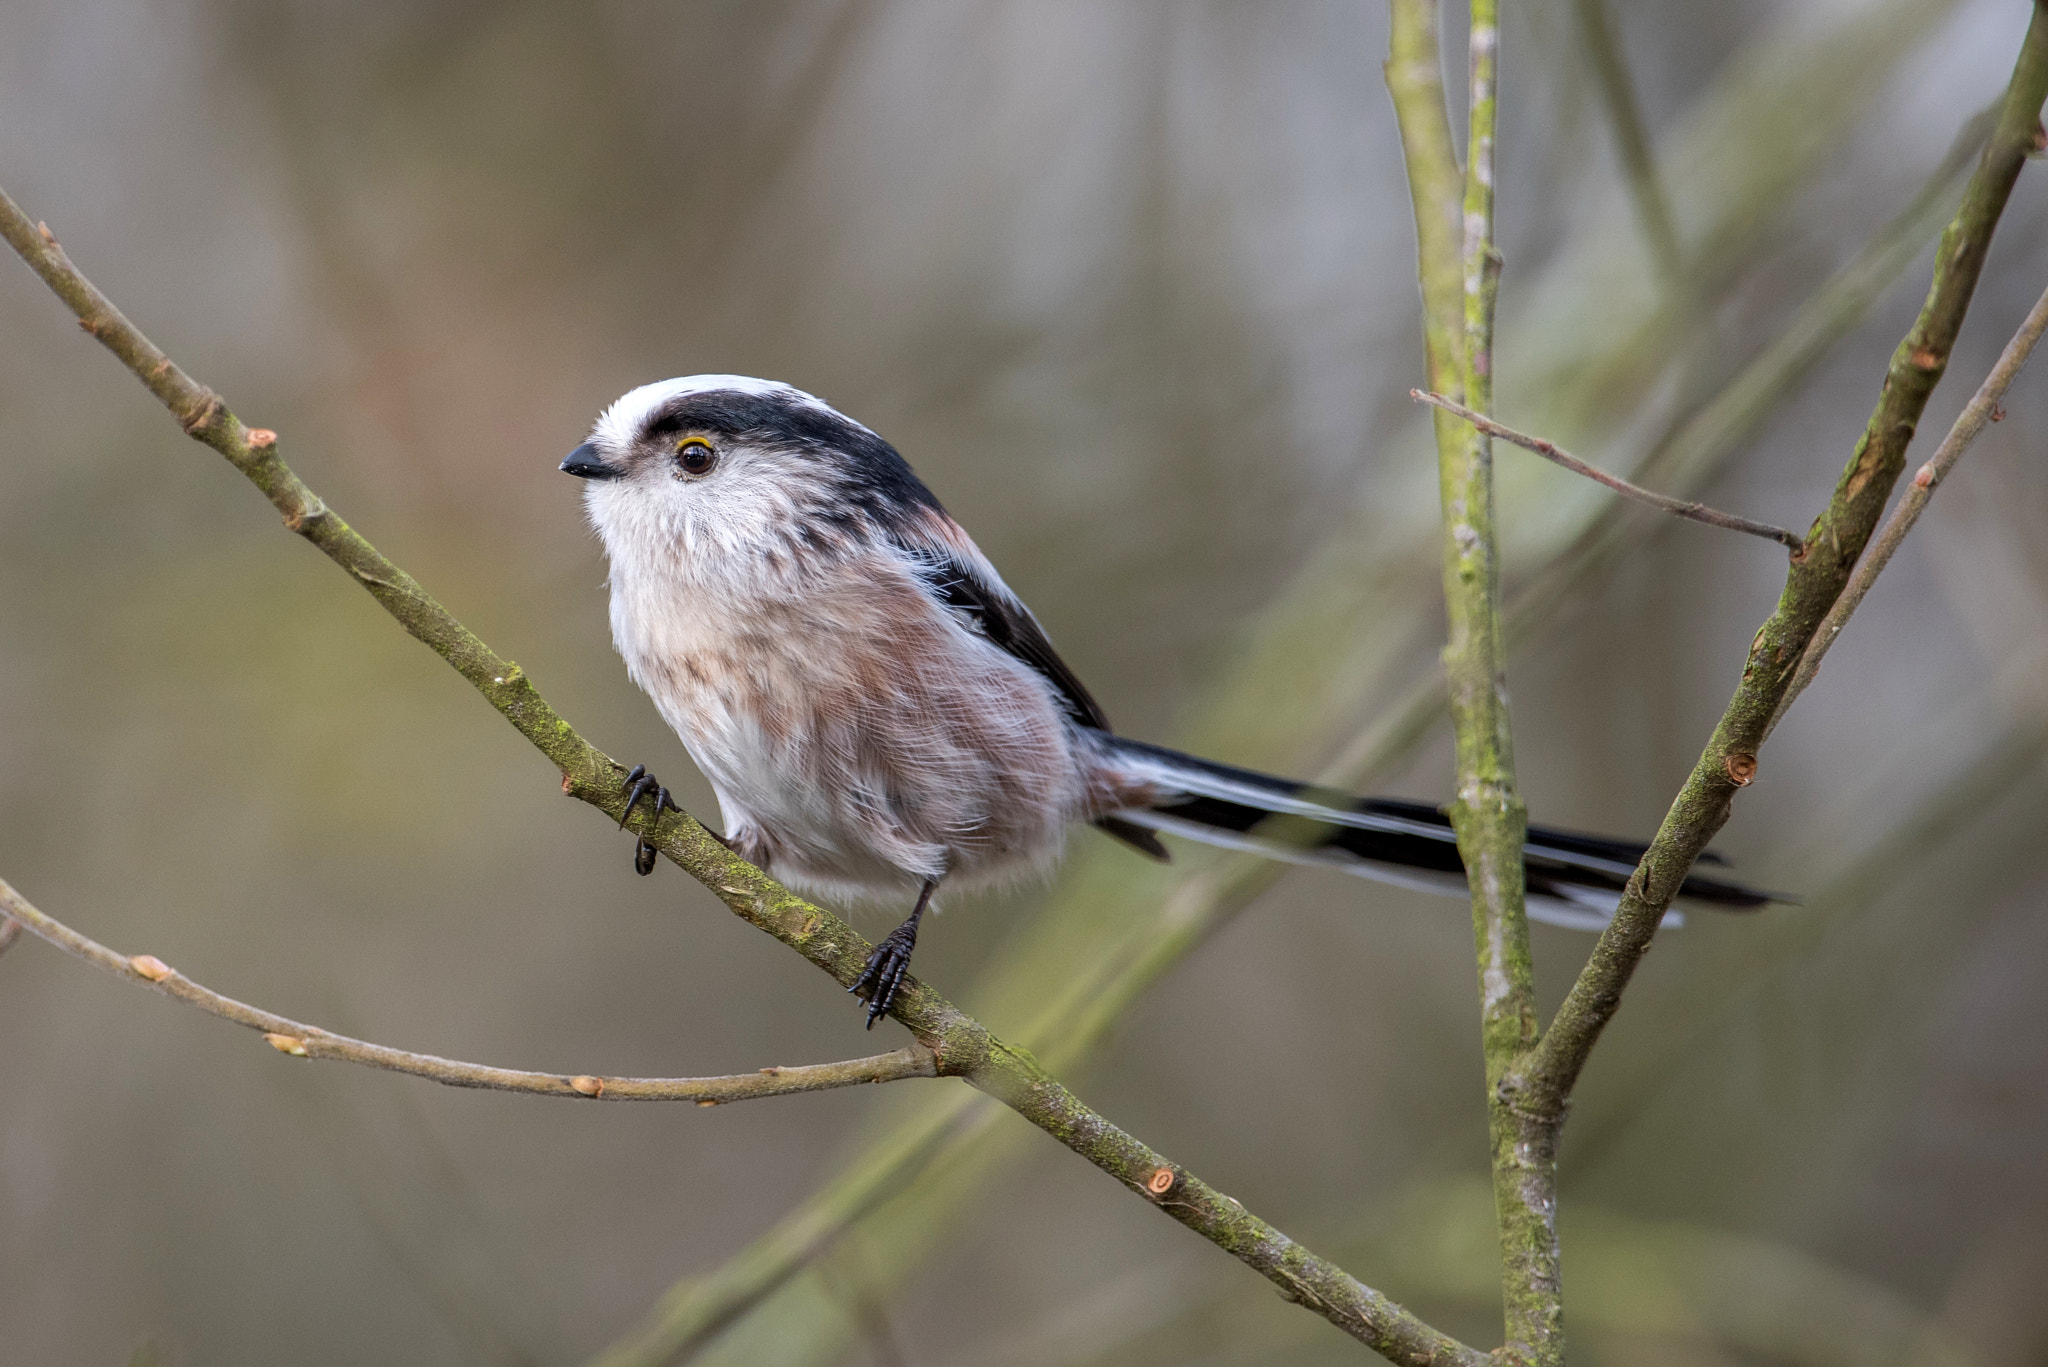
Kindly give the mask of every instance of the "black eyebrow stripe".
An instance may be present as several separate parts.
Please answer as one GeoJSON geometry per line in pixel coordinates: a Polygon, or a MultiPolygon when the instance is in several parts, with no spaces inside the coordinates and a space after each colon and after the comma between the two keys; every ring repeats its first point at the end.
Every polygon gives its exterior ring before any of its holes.
{"type": "Polygon", "coordinates": [[[671,399],[641,425],[640,440],[660,439],[681,431],[699,431],[723,438],[738,438],[812,454],[830,462],[821,475],[820,488],[830,496],[814,513],[826,521],[843,527],[863,519],[894,525],[917,508],[944,513],[943,507],[892,445],[868,429],[825,406],[787,392],[755,393],[732,389],[704,391],[671,399]]]}

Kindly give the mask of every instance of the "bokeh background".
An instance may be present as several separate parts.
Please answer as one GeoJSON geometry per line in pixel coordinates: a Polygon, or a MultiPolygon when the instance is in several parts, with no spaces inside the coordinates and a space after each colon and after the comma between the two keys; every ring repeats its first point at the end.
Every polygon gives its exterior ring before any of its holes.
{"type": "MultiPolygon", "coordinates": [[[[1427,695],[1440,633],[1430,449],[1405,391],[1422,377],[1411,231],[1374,2],[1050,3],[1046,0],[322,5],[261,0],[15,0],[0,10],[0,181],[148,333],[282,445],[308,482],[534,680],[594,743],[655,768],[707,817],[710,795],[609,648],[601,560],[558,461],[606,401],[644,380],[713,369],[789,379],[891,436],[983,545],[1129,733],[1433,800],[1447,795],[1448,743],[1427,695]]],[[[717,1363],[1351,1363],[1363,1350],[1025,1125],[931,1081],[710,1109],[555,1104],[283,1059],[253,1037],[23,941],[0,962],[0,1363],[572,1364],[724,1293],[720,1270],[884,1145],[953,1110],[943,1162],[909,1169],[817,1264],[690,1351],[717,1363]]],[[[553,770],[152,402],[22,267],[0,264],[0,873],[55,917],[246,1000],[389,1044],[517,1067],[671,1076],[832,1059],[901,1040],[670,867],[632,877],[629,839],[558,794],[553,770]]],[[[1808,899],[1752,918],[1700,918],[1661,939],[1587,1073],[1562,1153],[1569,1313],[1577,1362],[2021,1365],[2048,1355],[2048,499],[2048,392],[2028,373],[1788,719],[1718,845],[1748,878],[1808,899]]],[[[1506,6],[1499,413],[1606,465],[1802,528],[1838,472],[1924,287],[1972,116],[2000,91],[2028,16],[2018,0],[1655,0],[1615,7],[1614,30],[1657,167],[1632,193],[1580,3],[1506,6]],[[1644,231],[1644,195],[1668,199],[1675,242],[1644,231]]],[[[1189,850],[1162,874],[1084,833],[1054,887],[953,906],[925,937],[920,973],[1046,1056],[1101,1110],[1353,1271],[1478,1343],[1498,1341],[1469,920],[1457,904],[1309,871],[1255,889],[1234,861],[1189,850]],[[1089,978],[1133,942],[1165,951],[1120,989],[1089,978]],[[1199,911],[1179,940],[1159,908],[1199,911]]],[[[1521,778],[1539,820],[1647,835],[1703,742],[1783,572],[1766,544],[1610,507],[1599,492],[1507,449],[1500,454],[1521,778]]],[[[2048,169],[2024,175],[1915,459],[1923,459],[2048,277],[2048,169]]],[[[1544,994],[1554,1003],[1591,940],[1538,928],[1544,994]]]]}

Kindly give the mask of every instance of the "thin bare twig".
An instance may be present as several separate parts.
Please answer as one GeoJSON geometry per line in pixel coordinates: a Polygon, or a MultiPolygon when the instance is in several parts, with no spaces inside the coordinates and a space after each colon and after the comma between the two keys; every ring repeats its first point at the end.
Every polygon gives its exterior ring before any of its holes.
{"type": "Polygon", "coordinates": [[[830,1064],[766,1068],[747,1074],[695,1078],[632,1078],[595,1075],[566,1075],[491,1067],[406,1051],[343,1036],[242,1003],[199,985],[151,955],[124,956],[49,917],[0,879],[0,906],[13,926],[22,927],[60,949],[99,968],[231,1022],[263,1033],[272,1047],[289,1056],[337,1060],[422,1077],[449,1086],[591,1100],[690,1101],[706,1107],[739,1100],[938,1075],[935,1057],[922,1047],[830,1064]]]}
{"type": "Polygon", "coordinates": [[[1627,498],[1671,514],[1708,525],[1776,541],[1796,553],[1801,549],[1804,540],[1790,530],[1715,510],[1701,503],[1677,499],[1649,491],[1579,460],[1551,442],[1516,431],[1445,396],[1411,388],[1411,398],[1456,415],[1487,434],[1538,454],[1567,470],[1590,479],[1627,498]]]}
{"type": "Polygon", "coordinates": [[[2021,371],[2048,326],[2048,291],[2044,291],[1970,402],[1956,420],[1934,455],[1921,467],[1805,650],[1770,723],[1774,729],[1789,707],[1812,680],[1831,645],[1930,502],[1936,488],[1987,425],[2001,417],[2000,400],[2021,371]]]}
{"type": "Polygon", "coordinates": [[[20,937],[22,933],[21,923],[10,918],[0,917],[0,954],[4,954],[20,937]]]}
{"type": "MultiPolygon", "coordinates": [[[[497,654],[314,494],[280,457],[276,432],[245,427],[217,393],[193,380],[140,331],[71,263],[53,236],[0,190],[0,235],[76,314],[83,329],[114,353],[175,416],[186,433],[220,453],[264,492],[287,525],[346,570],[407,630],[465,677],[562,775],[561,789],[617,819],[624,815],[624,768],[590,744],[550,706],[520,669],[497,654]]],[[[1429,1367],[1485,1364],[1485,1355],[1451,1338],[1289,1237],[1087,1107],[1025,1051],[1005,1042],[915,977],[907,979],[890,1011],[936,1057],[939,1075],[962,1077],[1098,1167],[1128,1189],[1265,1276],[1286,1295],[1394,1361],[1429,1367]]],[[[771,935],[847,986],[861,973],[872,947],[839,917],[806,901],[732,852],[685,812],[636,818],[631,827],[749,923],[771,935]]]]}

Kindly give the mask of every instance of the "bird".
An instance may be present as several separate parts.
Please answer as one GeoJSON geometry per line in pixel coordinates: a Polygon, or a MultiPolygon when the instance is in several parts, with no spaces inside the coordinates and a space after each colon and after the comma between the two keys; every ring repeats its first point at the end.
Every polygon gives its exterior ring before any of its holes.
{"type": "MultiPolygon", "coordinates": [[[[891,1008],[908,970],[921,924],[942,884],[950,895],[1042,876],[1059,860],[1069,828],[1084,823],[1150,859],[1171,858],[1161,833],[1463,897],[1467,883],[1446,812],[1421,802],[1341,793],[1121,737],[1033,614],[893,445],[820,399],[783,382],[709,373],[641,385],[610,404],[559,468],[585,482],[585,511],[607,557],[611,632],[631,678],[652,700],[717,794],[727,847],[797,891],[840,906],[912,901],[910,915],[879,942],[850,991],[864,1000],[869,1030],[891,1008]]],[[[1606,924],[1644,848],[1643,843],[1531,825],[1523,852],[1530,917],[1587,930],[1606,924]]],[[[1694,872],[1678,895],[1712,907],[1749,911],[1786,898],[1694,872]]],[[[657,821],[674,800],[643,764],[630,770],[623,824],[649,798],[657,821]]],[[[648,874],[656,851],[641,837],[633,864],[648,874]]]]}

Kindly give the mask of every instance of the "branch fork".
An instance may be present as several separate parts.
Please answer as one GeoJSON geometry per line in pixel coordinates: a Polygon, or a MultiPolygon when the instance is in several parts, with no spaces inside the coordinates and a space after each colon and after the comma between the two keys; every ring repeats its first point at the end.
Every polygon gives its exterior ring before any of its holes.
{"type": "Polygon", "coordinates": [[[1493,285],[1490,280],[1498,0],[1471,0],[1470,157],[1464,170],[1462,299],[1442,286],[1455,272],[1454,243],[1442,230],[1458,171],[1434,46],[1435,0],[1394,0],[1388,80],[1399,120],[1415,212],[1430,386],[1410,394],[1440,411],[1436,431],[1444,518],[1444,586],[1450,626],[1444,658],[1457,732],[1458,792],[1500,794],[1506,809],[1462,800],[1452,811],[1473,894],[1500,1238],[1506,1345],[1499,1358],[1549,1367],[1564,1360],[1554,1153],[1573,1087],[1689,868],[1730,813],[1734,793],[1754,782],[1760,746],[1964,444],[1988,421],[2003,390],[2048,321],[2048,295],[1907,496],[1869,561],[1856,565],[1903,467],[1905,448],[1950,355],[1996,225],[2024,159],[2039,148],[2040,111],[2048,94],[2048,0],[2038,0],[1992,135],[1938,252],[1934,280],[1919,318],[1895,352],[1878,404],[1830,503],[1806,536],[1643,490],[1490,418],[1493,285]],[[1736,694],[1624,891],[1618,908],[1548,1029],[1536,1030],[1517,844],[1513,759],[1499,657],[1500,613],[1493,533],[1489,437],[1505,439],[1663,512],[1779,542],[1792,553],[1779,608],[1758,632],[1736,694]]]}

